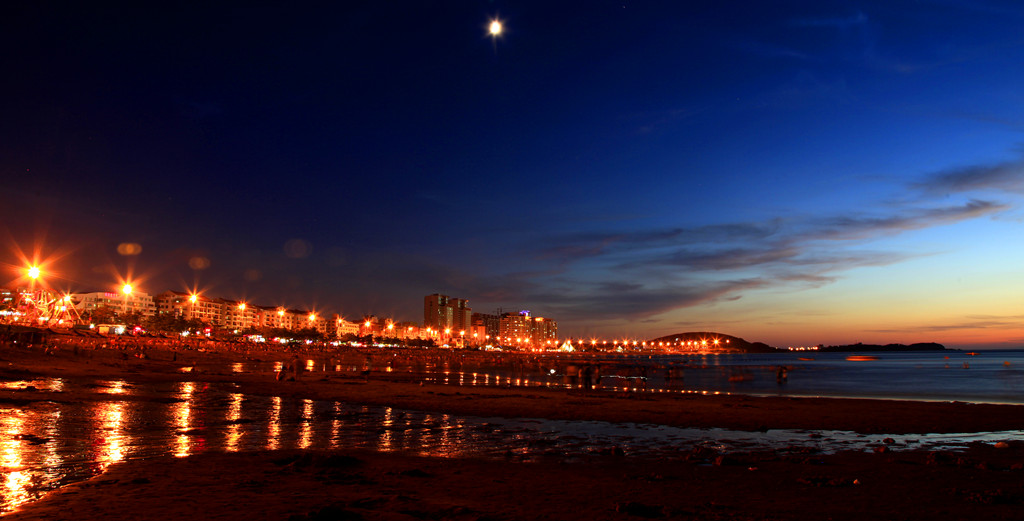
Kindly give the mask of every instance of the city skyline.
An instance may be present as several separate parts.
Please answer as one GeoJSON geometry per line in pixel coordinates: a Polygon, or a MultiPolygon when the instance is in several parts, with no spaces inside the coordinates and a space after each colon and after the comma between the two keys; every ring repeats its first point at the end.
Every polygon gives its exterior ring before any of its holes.
{"type": "Polygon", "coordinates": [[[1024,9],[1012,1],[932,1],[790,2],[783,5],[653,2],[506,3],[502,1],[407,5],[398,13],[384,5],[234,8],[217,3],[194,9],[30,5],[14,7],[0,26],[11,72],[0,81],[5,117],[0,124],[0,265],[9,284],[28,263],[48,261],[52,286],[77,291],[111,288],[131,279],[144,287],[208,293],[231,299],[417,320],[423,295],[438,293],[469,299],[474,309],[529,309],[556,318],[565,337],[654,337],[685,331],[716,331],[772,345],[938,342],[952,348],[1024,347],[1024,183],[1022,74],[1024,9]]]}

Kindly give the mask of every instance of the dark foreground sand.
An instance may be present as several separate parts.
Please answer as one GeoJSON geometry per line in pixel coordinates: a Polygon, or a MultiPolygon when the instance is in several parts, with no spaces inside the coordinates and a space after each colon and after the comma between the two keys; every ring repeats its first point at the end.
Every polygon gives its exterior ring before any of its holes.
{"type": "MultiPolygon", "coordinates": [[[[67,486],[4,517],[11,519],[422,519],[482,520],[529,519],[1024,519],[1024,443],[977,444],[964,452],[880,451],[824,455],[786,451],[724,453],[681,449],[676,457],[654,460],[632,457],[610,446],[575,462],[423,458],[413,455],[362,451],[229,453],[123,462],[89,481],[67,486]]],[[[840,429],[871,433],[965,432],[1024,429],[1024,407],[866,400],[798,399],[566,391],[542,389],[463,388],[420,384],[396,374],[326,376],[308,373],[295,382],[276,382],[271,374],[182,374],[179,369],[193,361],[244,355],[180,353],[175,363],[170,352],[150,351],[148,359],[123,359],[118,351],[42,352],[3,348],[0,352],[0,379],[22,379],[37,375],[122,379],[132,382],[168,380],[236,381],[244,393],[296,396],[473,415],[643,422],[668,425],[759,430],[777,428],[840,429]]],[[[0,391],[0,402],[113,400],[109,394],[0,391]]],[[[287,355],[259,354],[264,359],[287,355]]]]}

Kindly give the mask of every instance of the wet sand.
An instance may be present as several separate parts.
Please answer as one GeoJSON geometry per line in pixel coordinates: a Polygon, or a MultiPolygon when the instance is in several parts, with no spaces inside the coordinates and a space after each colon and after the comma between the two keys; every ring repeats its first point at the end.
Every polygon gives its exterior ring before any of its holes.
{"type": "MultiPolygon", "coordinates": [[[[682,448],[676,457],[653,460],[629,456],[615,447],[597,447],[584,461],[521,461],[513,455],[501,460],[446,459],[364,451],[231,453],[121,462],[89,481],[67,486],[5,517],[12,519],[179,519],[187,516],[209,519],[245,516],[261,519],[637,519],[649,518],[772,519],[1020,519],[1024,496],[1024,445],[1014,442],[998,445],[979,444],[959,453],[878,449],[872,452],[825,455],[787,451],[725,453],[682,448]]],[[[295,381],[276,381],[272,373],[236,373],[201,370],[204,365],[243,359],[288,360],[288,353],[211,353],[147,350],[145,360],[110,350],[58,350],[47,355],[39,350],[1,349],[0,378],[7,381],[46,376],[134,381],[181,380],[237,383],[241,393],[321,399],[468,415],[648,423],[687,427],[716,427],[753,431],[778,428],[851,430],[866,433],[928,433],[1024,430],[1024,406],[847,399],[772,398],[520,388],[464,387],[422,384],[403,373],[304,373],[295,381]],[[198,372],[181,372],[195,361],[198,372]]],[[[16,389],[0,391],[0,403],[125,399],[121,396],[87,392],[67,393],[16,389]]]]}

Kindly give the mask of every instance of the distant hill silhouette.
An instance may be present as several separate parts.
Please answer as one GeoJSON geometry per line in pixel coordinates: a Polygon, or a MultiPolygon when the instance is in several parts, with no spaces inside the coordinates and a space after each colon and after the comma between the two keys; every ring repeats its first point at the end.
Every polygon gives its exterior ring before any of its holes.
{"type": "Polygon", "coordinates": [[[707,349],[715,352],[726,353],[767,353],[778,352],[776,348],[760,342],[751,343],[742,338],[715,332],[685,332],[668,335],[646,341],[656,343],[663,342],[669,344],[683,342],[695,342],[707,345],[707,349]]]}
{"type": "Polygon", "coordinates": [[[934,343],[916,343],[908,345],[900,344],[892,344],[882,345],[857,343],[857,344],[837,346],[825,346],[819,347],[819,351],[826,352],[869,351],[869,352],[886,351],[914,351],[943,350],[947,349],[942,344],[934,343]]]}

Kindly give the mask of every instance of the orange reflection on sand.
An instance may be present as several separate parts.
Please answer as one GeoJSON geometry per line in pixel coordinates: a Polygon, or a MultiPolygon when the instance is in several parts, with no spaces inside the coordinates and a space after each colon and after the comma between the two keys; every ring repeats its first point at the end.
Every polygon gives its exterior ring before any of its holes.
{"type": "Polygon", "coordinates": [[[195,386],[193,382],[181,382],[179,386],[178,397],[182,400],[174,405],[172,409],[172,415],[173,421],[178,433],[175,439],[176,450],[174,455],[178,457],[185,457],[190,455],[191,451],[191,444],[187,432],[191,427],[191,411],[195,386]]]}
{"type": "Polygon", "coordinates": [[[97,404],[97,418],[100,432],[105,433],[98,441],[101,451],[97,456],[96,460],[102,471],[111,464],[125,459],[127,451],[126,445],[130,444],[130,437],[122,432],[124,420],[125,402],[101,402],[97,404]]]}
{"type": "Polygon", "coordinates": [[[394,416],[392,408],[386,407],[383,414],[382,427],[378,444],[379,449],[383,451],[391,451],[393,443],[393,433],[391,429],[394,423],[394,416]]]}
{"type": "Polygon", "coordinates": [[[313,419],[313,408],[314,402],[309,399],[303,399],[302,421],[302,425],[300,430],[298,444],[300,448],[305,449],[310,447],[312,443],[312,439],[313,431],[312,427],[313,419]]]}
{"type": "Polygon", "coordinates": [[[436,427],[437,435],[426,434],[422,444],[423,449],[418,453],[424,456],[433,457],[442,457],[447,458],[460,456],[463,452],[460,448],[459,444],[454,442],[450,434],[453,429],[460,430],[465,428],[463,424],[453,421],[453,417],[447,414],[444,414],[436,419],[429,415],[425,423],[432,424],[436,423],[436,427]]]}
{"type": "Polygon", "coordinates": [[[30,478],[29,474],[21,471],[22,465],[22,455],[24,448],[24,440],[18,438],[22,434],[23,422],[21,411],[11,410],[3,410],[4,414],[0,418],[0,424],[5,435],[3,440],[0,444],[2,448],[2,465],[6,477],[3,484],[5,501],[12,507],[25,503],[31,499],[28,489],[30,478]]]}
{"type": "Polygon", "coordinates": [[[338,437],[340,434],[342,422],[339,416],[342,412],[342,404],[339,402],[334,402],[333,411],[333,417],[331,426],[330,447],[333,449],[338,447],[338,437]]]}
{"type": "Polygon", "coordinates": [[[280,443],[280,421],[282,400],[280,396],[274,396],[271,401],[270,417],[268,423],[268,431],[267,450],[278,450],[280,443]]]}
{"type": "Polygon", "coordinates": [[[238,421],[241,417],[241,408],[244,395],[237,393],[232,393],[229,395],[230,401],[226,419],[228,423],[225,444],[225,450],[231,452],[237,452],[239,449],[239,441],[242,435],[241,428],[238,421]]]}

